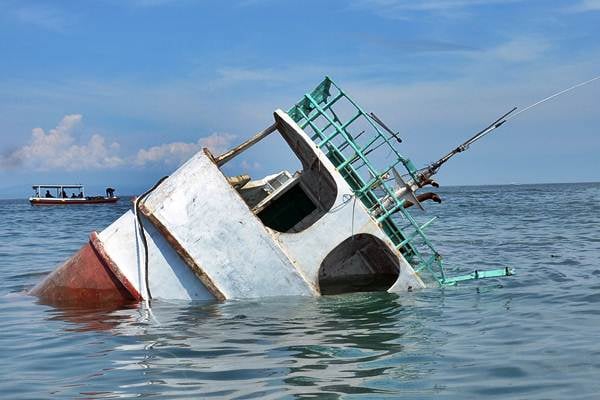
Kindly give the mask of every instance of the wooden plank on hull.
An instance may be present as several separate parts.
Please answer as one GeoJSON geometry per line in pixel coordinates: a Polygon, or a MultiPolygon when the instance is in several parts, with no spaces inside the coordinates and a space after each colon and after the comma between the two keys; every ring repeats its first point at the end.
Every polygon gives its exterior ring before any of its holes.
{"type": "Polygon", "coordinates": [[[143,297],[133,284],[129,280],[123,273],[119,267],[104,248],[103,244],[99,238],[97,233],[95,231],[91,233],[89,241],[90,244],[97,254],[101,260],[110,270],[121,283],[129,292],[134,299],[139,301],[144,299],[143,297]]]}

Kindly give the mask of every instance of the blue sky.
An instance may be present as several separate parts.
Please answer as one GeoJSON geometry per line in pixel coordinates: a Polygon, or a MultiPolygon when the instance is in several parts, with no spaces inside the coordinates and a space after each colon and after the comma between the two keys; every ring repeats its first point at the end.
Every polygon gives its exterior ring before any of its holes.
{"type": "MultiPolygon", "coordinates": [[[[573,84],[600,75],[600,0],[549,1],[545,0],[404,0],[290,1],[248,0],[224,2],[180,0],[14,1],[0,0],[0,197],[27,196],[33,183],[81,182],[98,191],[107,184],[119,188],[121,193],[138,193],[175,168],[203,145],[220,152],[270,124],[274,108],[286,109],[328,74],[369,110],[374,111],[405,138],[401,151],[420,165],[431,162],[513,106],[523,107],[573,84]]],[[[596,82],[521,115],[446,165],[437,178],[445,185],[600,181],[600,115],[599,111],[600,81],[596,82]]],[[[234,161],[230,172],[247,172],[257,178],[287,166],[287,155],[280,144],[272,140],[234,161]]]]}

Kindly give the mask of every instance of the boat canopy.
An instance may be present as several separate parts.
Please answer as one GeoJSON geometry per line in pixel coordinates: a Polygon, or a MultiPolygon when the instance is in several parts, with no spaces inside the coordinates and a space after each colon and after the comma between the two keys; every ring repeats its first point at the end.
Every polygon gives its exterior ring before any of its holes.
{"type": "Polygon", "coordinates": [[[66,190],[79,193],[78,197],[74,193],[69,198],[77,197],[81,198],[85,196],[85,190],[83,185],[79,184],[65,184],[61,185],[43,184],[38,184],[36,185],[32,185],[32,187],[35,192],[34,198],[45,197],[55,197],[50,195],[50,191],[56,193],[56,197],[61,198],[67,198],[66,190]],[[43,196],[42,194],[45,189],[47,195],[43,196]]]}
{"type": "Polygon", "coordinates": [[[41,188],[56,189],[64,188],[65,189],[82,189],[85,187],[82,185],[78,184],[74,184],[54,185],[48,185],[44,184],[42,185],[32,185],[32,188],[35,189],[41,188]]]}

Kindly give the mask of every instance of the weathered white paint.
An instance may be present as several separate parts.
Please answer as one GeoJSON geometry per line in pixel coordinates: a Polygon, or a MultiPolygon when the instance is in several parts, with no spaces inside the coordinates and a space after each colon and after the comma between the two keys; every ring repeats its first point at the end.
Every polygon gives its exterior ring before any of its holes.
{"type": "MultiPolygon", "coordinates": [[[[209,300],[215,298],[193,273],[150,222],[144,219],[143,221],[148,247],[148,266],[150,290],[153,298],[191,300],[209,300]]],[[[129,211],[99,234],[99,238],[108,254],[126,277],[145,298],[147,297],[144,274],[143,248],[136,228],[135,217],[132,211],[129,211]]]]}
{"type": "Polygon", "coordinates": [[[351,236],[360,233],[370,234],[382,240],[397,257],[400,268],[400,273],[396,282],[390,290],[397,291],[405,291],[409,288],[421,288],[425,285],[399,251],[397,251],[385,233],[369,215],[367,210],[360,200],[355,200],[351,188],[322,151],[314,146],[313,142],[299,126],[284,111],[276,110],[275,115],[281,134],[294,135],[296,140],[305,141],[314,151],[321,163],[321,168],[327,169],[335,181],[337,188],[337,197],[331,211],[305,230],[297,233],[283,233],[273,232],[273,236],[278,238],[286,253],[310,283],[314,285],[318,284],[319,267],[327,255],[340,243],[351,236]]]}
{"type": "MultiPolygon", "coordinates": [[[[296,150],[311,153],[303,160],[314,167],[300,183],[306,185],[320,178],[312,163],[321,162],[319,167],[328,171],[337,189],[333,206],[315,222],[315,215],[302,222],[298,233],[280,233],[265,227],[231,185],[210,156],[203,151],[199,152],[156,188],[143,202],[145,208],[184,250],[194,263],[224,297],[228,299],[291,295],[318,295],[319,269],[327,255],[346,239],[360,233],[369,234],[379,239],[397,259],[399,277],[389,291],[404,291],[410,288],[424,288],[424,284],[360,201],[355,199],[350,187],[329,160],[286,113],[278,109],[274,114],[278,130],[296,150]]],[[[147,234],[150,289],[154,298],[175,299],[213,299],[214,297],[153,224],[144,218],[144,226],[147,234]]],[[[135,217],[131,210],[99,234],[99,238],[112,259],[143,296],[148,295],[145,288],[141,242],[136,228],[135,217]]],[[[315,192],[308,191],[307,195],[315,196],[315,192]]]]}
{"type": "Polygon", "coordinates": [[[239,194],[235,191],[215,164],[204,152],[199,152],[153,191],[144,201],[145,206],[169,231],[226,298],[250,298],[285,295],[309,295],[316,294],[311,286],[305,281],[262,223],[250,210],[239,194]]]}

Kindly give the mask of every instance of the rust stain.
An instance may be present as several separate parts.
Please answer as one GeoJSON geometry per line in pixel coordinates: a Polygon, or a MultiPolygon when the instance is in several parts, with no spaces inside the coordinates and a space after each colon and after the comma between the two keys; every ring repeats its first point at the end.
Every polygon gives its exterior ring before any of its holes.
{"type": "Polygon", "coordinates": [[[98,236],[97,232],[93,231],[90,235],[89,243],[98,257],[103,263],[115,276],[120,282],[129,292],[134,299],[139,301],[144,299],[143,297],[135,287],[123,273],[105,249],[104,246],[98,236]]]}
{"type": "Polygon", "coordinates": [[[203,148],[202,151],[203,151],[205,155],[207,155],[212,162],[216,164],[216,158],[208,148],[203,148]]]}
{"type": "Polygon", "coordinates": [[[56,305],[65,304],[82,305],[95,305],[119,303],[135,300],[131,294],[100,259],[90,243],[86,243],[79,251],[32,289],[29,294],[37,296],[45,303],[56,305]]]}

